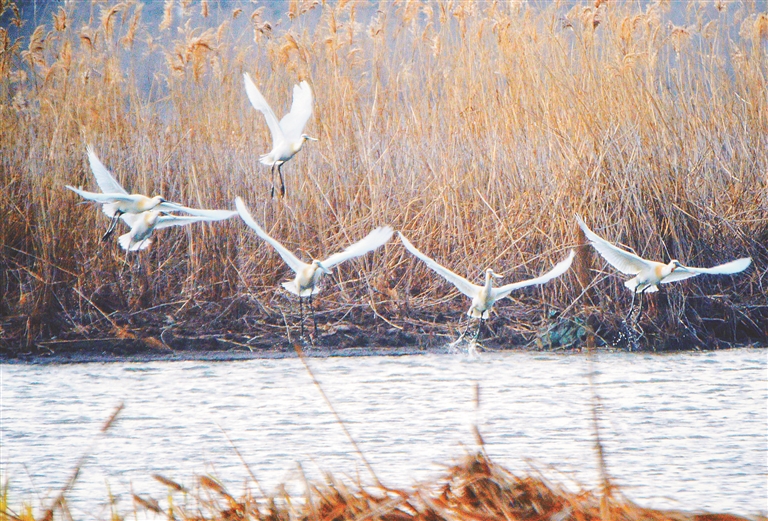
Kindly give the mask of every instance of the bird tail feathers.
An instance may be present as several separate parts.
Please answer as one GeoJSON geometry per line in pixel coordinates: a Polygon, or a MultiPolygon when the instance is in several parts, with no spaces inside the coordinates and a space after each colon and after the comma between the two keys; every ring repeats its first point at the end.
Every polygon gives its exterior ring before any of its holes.
{"type": "Polygon", "coordinates": [[[284,282],[283,281],[282,285],[286,290],[295,295],[299,296],[299,292],[297,289],[293,280],[290,281],[284,282]]]}
{"type": "Polygon", "coordinates": [[[117,207],[115,203],[106,203],[102,205],[102,209],[105,214],[109,217],[114,217],[117,211],[117,207]]]}
{"type": "Polygon", "coordinates": [[[652,293],[658,291],[658,287],[654,285],[646,286],[638,291],[638,288],[640,285],[636,278],[633,278],[625,281],[624,285],[633,292],[652,293]]]}
{"type": "Polygon", "coordinates": [[[278,162],[272,157],[272,153],[270,152],[271,153],[262,154],[259,159],[260,162],[265,165],[269,166],[273,166],[273,165],[278,162]]]}
{"type": "Polygon", "coordinates": [[[473,318],[489,319],[489,312],[488,310],[482,311],[482,312],[473,307],[468,310],[467,315],[473,318]]]}
{"type": "Polygon", "coordinates": [[[294,280],[290,280],[292,281],[283,282],[282,285],[285,289],[291,293],[300,297],[308,297],[316,294],[320,292],[321,288],[318,286],[313,287],[310,292],[310,288],[304,289],[303,291],[299,292],[294,280]]]}
{"type": "Polygon", "coordinates": [[[145,249],[151,245],[151,239],[145,239],[139,242],[132,242],[132,237],[130,232],[119,237],[118,241],[121,247],[126,250],[131,251],[137,251],[145,249]]]}

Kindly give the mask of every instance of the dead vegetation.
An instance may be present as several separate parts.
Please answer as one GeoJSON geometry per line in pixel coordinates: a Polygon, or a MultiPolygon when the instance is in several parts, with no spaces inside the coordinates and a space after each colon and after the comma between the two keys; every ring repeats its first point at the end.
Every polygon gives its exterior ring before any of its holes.
{"type": "MultiPolygon", "coordinates": [[[[311,253],[322,256],[384,222],[404,231],[420,249],[462,274],[479,276],[486,263],[513,279],[544,271],[580,242],[573,214],[581,214],[594,230],[651,258],[677,258],[692,265],[711,265],[749,254],[755,266],[736,278],[699,277],[654,296],[643,318],[646,346],[715,346],[719,340],[743,341],[768,339],[768,125],[766,16],[750,3],[637,3],[585,2],[573,6],[419,1],[384,3],[374,11],[361,2],[288,2],[286,14],[245,2],[214,11],[209,2],[166,1],[159,16],[148,17],[148,5],[130,1],[65,4],[24,39],[15,36],[24,23],[14,2],[1,2],[0,46],[0,335],[6,346],[29,347],[47,339],[213,334],[252,336],[283,326],[291,308],[277,289],[286,272],[279,258],[236,220],[158,233],[157,243],[125,270],[123,250],[98,240],[105,218],[96,208],[85,208],[63,185],[94,186],[84,155],[89,141],[127,189],[162,196],[191,206],[230,208],[236,195],[243,196],[259,221],[286,245],[312,244],[311,253]],[[320,139],[285,166],[290,198],[270,201],[268,171],[257,160],[270,147],[267,125],[248,103],[241,80],[246,70],[271,100],[305,78],[312,84],[317,105],[307,130],[320,139]]],[[[450,337],[466,305],[451,288],[392,243],[379,253],[340,269],[317,300],[323,332],[351,324],[450,337]]],[[[575,344],[610,342],[631,295],[586,249],[576,272],[542,288],[523,291],[499,307],[491,335],[504,345],[533,341],[551,326],[577,324],[589,333],[575,344]]],[[[283,98],[274,108],[282,113],[290,101],[283,98]]]]}
{"type": "MultiPolygon", "coordinates": [[[[198,477],[193,487],[187,487],[165,476],[153,474],[153,478],[167,487],[167,496],[161,500],[132,492],[132,516],[185,521],[324,521],[329,520],[434,521],[474,520],[503,521],[749,521],[745,518],[730,514],[699,514],[643,508],[623,497],[604,474],[604,485],[599,493],[586,490],[573,491],[557,485],[537,473],[519,476],[494,463],[486,454],[478,432],[479,449],[451,466],[441,478],[409,490],[387,487],[380,483],[376,487],[351,486],[328,475],[324,483],[308,483],[305,496],[292,497],[281,486],[282,494],[266,496],[253,477],[258,493],[248,489],[237,497],[218,480],[206,475],[198,477]]],[[[82,469],[87,453],[80,459],[66,484],[52,502],[38,516],[30,504],[24,504],[18,512],[10,505],[7,481],[0,494],[0,518],[4,521],[73,521],[66,498],[82,469]]],[[[110,512],[112,521],[121,521],[130,517],[130,513],[120,512],[115,500],[111,497],[110,512]]],[[[102,427],[101,433],[107,432],[123,409],[122,403],[102,427]]]]}

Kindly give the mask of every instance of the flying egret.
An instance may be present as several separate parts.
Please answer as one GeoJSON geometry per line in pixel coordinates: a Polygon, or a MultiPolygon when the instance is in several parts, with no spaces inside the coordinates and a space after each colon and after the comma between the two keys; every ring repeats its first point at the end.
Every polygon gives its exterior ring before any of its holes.
{"type": "Polygon", "coordinates": [[[160,210],[151,210],[146,212],[136,213],[127,213],[122,215],[122,219],[130,226],[131,231],[119,237],[119,243],[122,248],[128,251],[138,251],[147,248],[151,243],[150,236],[154,230],[174,226],[180,226],[201,221],[221,220],[237,215],[236,211],[216,210],[210,212],[221,212],[216,216],[192,216],[162,215],[160,210]]]}
{"type": "MultiPolygon", "coordinates": [[[[66,188],[73,191],[84,198],[102,204],[102,210],[113,220],[101,240],[106,240],[113,232],[120,217],[132,214],[138,214],[152,210],[156,210],[166,212],[179,211],[201,218],[196,220],[207,220],[211,221],[228,219],[237,213],[233,211],[198,209],[191,208],[167,201],[161,196],[148,197],[140,194],[129,194],[117,181],[96,155],[92,148],[89,144],[86,148],[90,165],[101,193],[87,191],[66,185],[66,188]]],[[[135,219],[124,220],[129,226],[133,226],[135,219]]]]}
{"type": "Polygon", "coordinates": [[[575,253],[571,251],[566,259],[560,262],[552,269],[539,277],[493,288],[493,278],[503,278],[488,268],[485,273],[485,284],[481,286],[472,283],[441,265],[417,249],[402,233],[397,232],[405,248],[422,261],[431,269],[451,283],[462,293],[472,299],[467,315],[471,317],[480,319],[475,339],[479,336],[482,320],[488,319],[493,306],[496,301],[508,296],[511,292],[528,286],[543,284],[565,273],[570,268],[575,253]]]}
{"type": "Polygon", "coordinates": [[[249,73],[244,73],[244,78],[246,93],[253,107],[264,114],[271,133],[273,144],[272,150],[268,153],[260,156],[260,163],[271,166],[272,182],[271,196],[274,197],[275,188],[274,183],[274,171],[277,166],[281,184],[280,191],[281,198],[285,196],[285,185],[281,170],[282,165],[294,156],[302,147],[306,140],[317,141],[317,139],[302,133],[305,126],[312,112],[312,92],[308,83],[304,80],[298,85],[294,85],[293,100],[290,111],[278,122],[273,111],[250,77],[249,73]]]}
{"type": "Polygon", "coordinates": [[[276,240],[267,234],[255,221],[247,209],[242,199],[237,196],[236,201],[237,210],[244,222],[256,232],[256,234],[272,246],[296,275],[293,280],[282,283],[283,288],[299,297],[301,324],[301,335],[304,336],[302,298],[307,297],[309,301],[309,307],[312,313],[316,339],[317,337],[317,326],[312,305],[312,296],[320,291],[319,281],[323,273],[329,274],[334,266],[355,257],[361,256],[382,246],[391,238],[393,231],[391,227],[385,226],[374,229],[363,239],[347,247],[344,251],[334,254],[322,261],[314,259],[309,263],[303,262],[276,240]]]}
{"type": "Polygon", "coordinates": [[[635,276],[624,283],[632,292],[632,302],[628,318],[632,313],[636,294],[640,293],[640,310],[642,306],[642,294],[655,292],[659,290],[659,285],[687,279],[702,274],[735,274],[743,271],[751,264],[752,259],[748,257],[736,260],[710,268],[703,268],[684,266],[677,260],[672,260],[666,264],[655,261],[647,260],[613,245],[590,230],[581,217],[576,216],[579,225],[592,245],[608,263],[622,273],[635,276]]]}

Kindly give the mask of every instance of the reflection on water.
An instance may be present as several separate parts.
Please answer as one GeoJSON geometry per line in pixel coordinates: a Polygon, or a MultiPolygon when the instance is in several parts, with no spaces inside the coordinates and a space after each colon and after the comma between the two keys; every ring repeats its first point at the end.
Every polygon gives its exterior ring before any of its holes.
{"type": "MultiPolygon", "coordinates": [[[[304,489],[298,464],[311,480],[321,480],[325,471],[368,481],[367,472],[298,359],[229,362],[172,362],[31,366],[1,365],[2,475],[11,479],[11,504],[54,496],[84,452],[92,453],[69,500],[74,502],[74,516],[106,514],[107,484],[125,511],[131,508],[130,491],[163,498],[166,490],[149,476],[155,472],[191,486],[196,474],[210,473],[222,479],[233,492],[241,492],[251,470],[266,492],[287,481],[291,492],[304,489]],[[105,437],[97,436],[102,423],[121,400],[126,405],[119,421],[105,437]]],[[[491,457],[513,471],[539,467],[558,481],[574,480],[592,488],[598,480],[589,419],[591,398],[586,375],[589,365],[585,356],[517,352],[466,357],[444,355],[310,359],[318,379],[383,483],[400,487],[438,476],[446,465],[473,447],[472,425],[478,424],[491,457]],[[480,410],[474,404],[474,383],[481,384],[480,410]]],[[[602,433],[609,469],[626,496],[645,506],[755,513],[768,510],[768,417],[768,350],[735,350],[719,352],[666,355],[602,354],[594,362],[602,409],[602,433]]]]}

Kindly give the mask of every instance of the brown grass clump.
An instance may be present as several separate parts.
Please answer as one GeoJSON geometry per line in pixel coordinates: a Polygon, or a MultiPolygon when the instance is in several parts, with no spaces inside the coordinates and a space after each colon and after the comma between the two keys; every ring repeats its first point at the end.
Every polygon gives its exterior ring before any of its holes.
{"type": "MultiPolygon", "coordinates": [[[[160,475],[155,477],[168,486],[168,497],[165,505],[153,498],[133,494],[134,515],[144,512],[153,517],[190,521],[303,520],[307,521],[372,519],[384,521],[448,521],[461,520],[538,521],[543,520],[578,521],[747,521],[743,517],[727,514],[692,514],[684,512],[655,510],[641,507],[619,496],[603,497],[586,490],[572,492],[551,483],[539,475],[516,476],[493,462],[483,452],[467,456],[447,471],[446,475],[433,483],[424,484],[414,491],[395,489],[370,489],[360,486],[350,487],[328,475],[324,484],[310,484],[304,497],[257,497],[248,491],[236,498],[219,482],[207,476],[200,477],[197,485],[192,491],[160,475]]],[[[11,520],[36,521],[30,510],[23,517],[13,513],[6,503],[0,503],[0,514],[11,520]]],[[[62,519],[66,519],[66,502],[62,499],[60,507],[62,519]]],[[[113,519],[122,519],[121,514],[113,513],[113,519]]],[[[59,518],[51,512],[49,519],[59,518]]]]}
{"type": "MultiPolygon", "coordinates": [[[[418,247],[463,275],[474,276],[490,265],[511,279],[541,273],[579,243],[573,214],[581,214],[594,230],[648,257],[708,266],[749,254],[755,266],[738,277],[697,277],[651,297],[642,321],[648,347],[678,338],[683,345],[716,346],[718,340],[741,341],[768,339],[767,264],[768,256],[768,127],[766,15],[745,5],[586,2],[571,6],[530,7],[525,4],[404,2],[382,4],[375,12],[360,2],[288,2],[287,12],[242,1],[215,9],[207,2],[65,3],[32,29],[14,2],[2,2],[0,37],[0,335],[9,347],[35,346],[40,340],[115,337],[120,329],[163,338],[204,334],[280,338],[291,313],[289,300],[276,289],[287,271],[279,257],[236,220],[157,232],[155,245],[125,268],[123,251],[97,240],[106,221],[97,208],[83,207],[64,184],[95,188],[83,148],[91,141],[104,162],[130,191],[156,194],[192,206],[229,208],[240,194],[269,232],[295,250],[300,244],[317,257],[334,251],[385,222],[405,232],[418,247]],[[271,145],[265,121],[249,106],[241,81],[249,71],[280,115],[288,108],[291,85],[307,78],[317,101],[307,131],[319,138],[285,166],[289,197],[281,202],[268,198],[269,172],[257,160],[271,145]]],[[[417,339],[451,337],[467,303],[393,241],[382,251],[340,268],[316,301],[322,330],[328,333],[353,324],[375,333],[401,330],[417,339]]],[[[575,324],[609,343],[630,298],[619,278],[598,259],[546,287],[527,290],[500,304],[491,326],[498,345],[532,341],[554,346],[547,328],[575,324]]]]}

